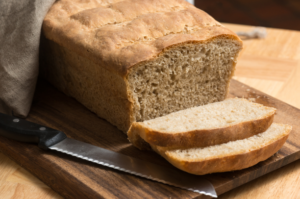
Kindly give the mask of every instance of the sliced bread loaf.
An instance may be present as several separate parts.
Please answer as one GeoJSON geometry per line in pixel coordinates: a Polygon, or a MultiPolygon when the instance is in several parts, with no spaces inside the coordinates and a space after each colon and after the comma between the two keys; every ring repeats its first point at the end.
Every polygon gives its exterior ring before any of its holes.
{"type": "Polygon", "coordinates": [[[230,80],[234,73],[238,55],[242,48],[242,42],[238,36],[215,20],[205,12],[195,7],[184,0],[75,0],[59,0],[54,3],[43,21],[43,32],[46,38],[43,43],[43,54],[41,74],[56,87],[68,95],[73,97],[99,116],[105,119],[126,133],[133,122],[139,122],[162,116],[180,110],[213,102],[224,100],[228,92],[230,80]]]}
{"type": "Polygon", "coordinates": [[[203,147],[220,144],[228,142],[247,138],[267,130],[272,123],[276,109],[251,102],[245,99],[235,98],[188,109],[172,113],[168,115],[154,119],[142,122],[134,122],[128,132],[129,140],[137,147],[141,149],[146,149],[148,145],[147,143],[171,149],[180,148],[203,147]]]}
{"type": "Polygon", "coordinates": [[[234,141],[219,145],[211,146],[203,148],[194,148],[182,150],[181,149],[173,150],[168,150],[165,148],[151,145],[152,148],[176,167],[186,172],[198,175],[202,175],[212,173],[239,170],[250,167],[268,158],[278,151],[283,145],[287,139],[292,127],[288,125],[273,123],[268,130],[264,132],[246,139],[234,141]]]}

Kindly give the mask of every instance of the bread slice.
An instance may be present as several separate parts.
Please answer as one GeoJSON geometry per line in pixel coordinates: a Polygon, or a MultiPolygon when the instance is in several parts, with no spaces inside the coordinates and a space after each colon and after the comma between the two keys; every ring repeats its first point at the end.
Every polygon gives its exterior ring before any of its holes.
{"type": "Polygon", "coordinates": [[[161,117],[143,122],[137,122],[133,123],[128,133],[129,140],[137,147],[141,149],[147,149],[148,145],[144,141],[151,144],[171,149],[180,148],[203,147],[220,144],[241,139],[244,139],[265,131],[272,124],[276,109],[251,102],[245,99],[234,98],[210,104],[180,111],[161,117]]]}
{"type": "Polygon", "coordinates": [[[268,130],[264,132],[246,139],[226,143],[219,145],[211,146],[203,148],[194,148],[182,150],[181,149],[173,150],[166,150],[166,148],[150,145],[154,150],[176,167],[191,174],[202,175],[212,173],[239,170],[250,167],[268,158],[278,151],[283,145],[287,139],[292,128],[291,126],[282,124],[273,123],[268,130]]]}
{"type": "Polygon", "coordinates": [[[57,88],[77,100],[99,116],[105,119],[126,133],[133,122],[139,122],[151,119],[184,109],[224,100],[228,91],[230,80],[234,73],[238,55],[242,48],[242,42],[236,34],[225,27],[203,11],[183,0],[96,0],[89,1],[59,0],[54,3],[43,21],[43,33],[47,39],[42,44],[41,74],[57,88]]]}

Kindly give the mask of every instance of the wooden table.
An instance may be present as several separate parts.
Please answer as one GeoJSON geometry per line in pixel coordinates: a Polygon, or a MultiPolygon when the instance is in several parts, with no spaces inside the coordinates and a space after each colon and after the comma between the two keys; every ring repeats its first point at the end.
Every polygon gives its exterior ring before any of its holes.
{"type": "MultiPolygon", "coordinates": [[[[254,39],[244,40],[244,48],[240,55],[237,67],[235,79],[277,98],[300,109],[300,32],[287,30],[273,29],[267,29],[268,35],[266,39],[254,39]]],[[[230,198],[234,199],[243,198],[300,198],[300,168],[300,160],[295,162],[244,185],[220,196],[219,198],[224,199],[230,198]]],[[[49,199],[47,198],[57,199],[61,197],[46,185],[24,169],[23,170],[22,165],[18,165],[0,152],[0,199],[49,199]]],[[[249,30],[253,27],[240,25],[225,24],[234,31],[249,30]]]]}

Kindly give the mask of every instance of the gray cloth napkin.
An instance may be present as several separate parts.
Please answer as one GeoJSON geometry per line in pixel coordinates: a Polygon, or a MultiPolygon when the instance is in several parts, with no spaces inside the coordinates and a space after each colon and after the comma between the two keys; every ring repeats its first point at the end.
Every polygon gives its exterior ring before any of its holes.
{"type": "Polygon", "coordinates": [[[48,10],[55,1],[56,0],[0,0],[0,112],[21,117],[26,117],[29,112],[34,92],[38,74],[39,60],[39,46],[42,22],[48,10]]]}

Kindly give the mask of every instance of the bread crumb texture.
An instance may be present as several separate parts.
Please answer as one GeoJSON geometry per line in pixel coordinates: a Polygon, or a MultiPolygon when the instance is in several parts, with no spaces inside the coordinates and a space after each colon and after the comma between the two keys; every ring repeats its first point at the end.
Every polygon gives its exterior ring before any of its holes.
{"type": "Polygon", "coordinates": [[[202,44],[188,44],[178,47],[166,52],[154,61],[144,64],[132,71],[129,76],[129,80],[133,94],[135,106],[135,111],[136,121],[143,121],[162,116],[180,110],[209,103],[220,101],[225,99],[229,84],[230,79],[233,74],[234,64],[231,57],[236,57],[239,50],[239,46],[230,40],[222,39],[216,39],[208,43],[202,44]]]}
{"type": "Polygon", "coordinates": [[[267,107],[257,103],[253,103],[245,99],[234,98],[232,99],[228,99],[221,102],[212,103],[206,105],[183,110],[161,117],[146,121],[142,123],[145,128],[148,128],[165,133],[171,133],[186,132],[194,130],[205,129],[212,129],[223,128],[228,126],[232,126],[239,123],[248,121],[257,120],[266,117],[275,113],[276,109],[271,107],[267,107]]]}

